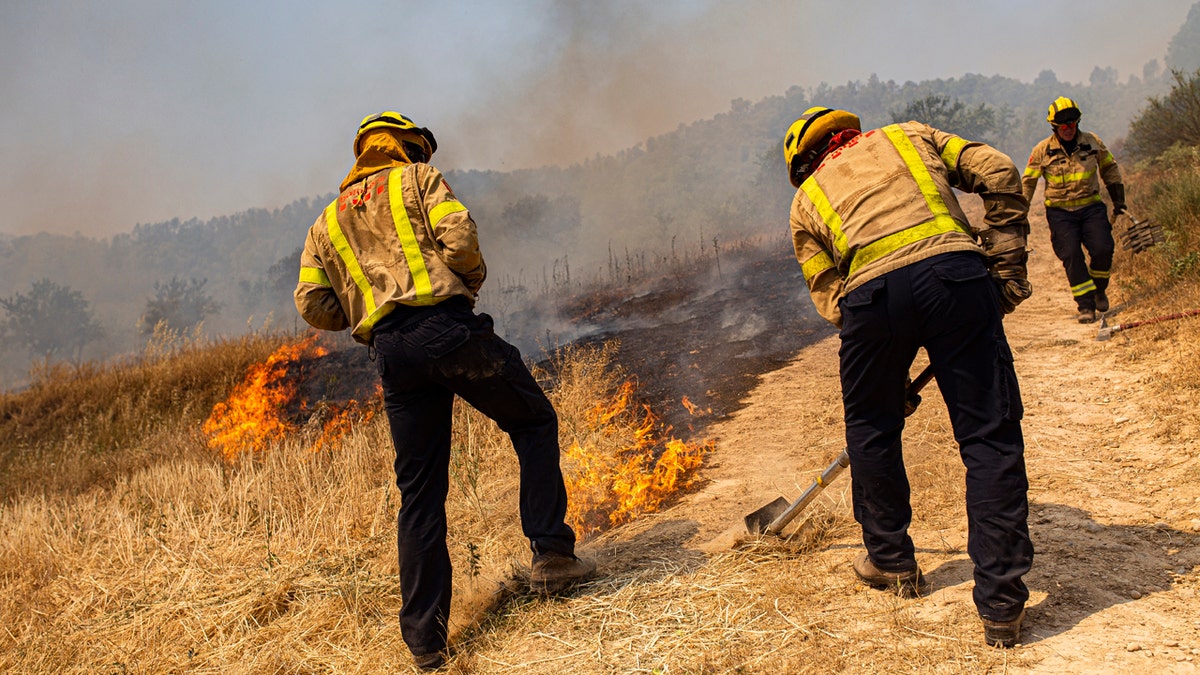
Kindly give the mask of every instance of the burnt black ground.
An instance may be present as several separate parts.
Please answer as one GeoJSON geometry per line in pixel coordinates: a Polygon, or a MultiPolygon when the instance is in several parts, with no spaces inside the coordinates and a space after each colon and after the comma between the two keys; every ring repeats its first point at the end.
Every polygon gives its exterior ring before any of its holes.
{"type": "MultiPolygon", "coordinates": [[[[638,383],[637,396],[684,439],[701,434],[707,425],[743,407],[742,399],[756,385],[760,376],[785,364],[805,345],[828,336],[835,330],[814,311],[798,265],[788,247],[775,247],[748,247],[722,257],[720,269],[712,259],[691,265],[687,270],[644,278],[622,289],[609,286],[562,301],[554,307],[532,307],[515,313],[498,329],[505,338],[521,347],[526,358],[541,356],[540,367],[553,371],[538,343],[547,332],[577,336],[569,343],[585,345],[616,342],[616,361],[638,383]],[[689,413],[682,401],[685,396],[700,413],[689,413]]],[[[303,400],[336,403],[373,397],[378,376],[367,349],[339,336],[325,342],[333,351],[323,358],[302,365],[303,400]]]]}
{"type": "Polygon", "coordinates": [[[719,274],[714,263],[686,275],[674,274],[643,282],[618,302],[608,302],[577,322],[577,326],[587,328],[587,335],[575,341],[584,345],[616,340],[617,362],[638,381],[638,396],[681,435],[700,434],[708,423],[722,418],[743,407],[742,399],[756,385],[761,375],[781,367],[806,345],[830,335],[835,330],[817,314],[809,298],[800,269],[789,248],[748,248],[724,259],[719,274]],[[694,417],[681,402],[684,396],[702,412],[694,417]]]}

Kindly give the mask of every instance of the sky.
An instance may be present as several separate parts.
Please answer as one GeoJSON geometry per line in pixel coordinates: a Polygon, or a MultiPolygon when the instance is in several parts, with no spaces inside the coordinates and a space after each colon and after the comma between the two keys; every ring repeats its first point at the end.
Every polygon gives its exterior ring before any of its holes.
{"type": "Polygon", "coordinates": [[[442,169],[513,169],[569,163],[626,149],[648,138],[729,110],[733,99],[756,101],[798,87],[865,81],[872,75],[901,83],[976,73],[1032,81],[1042,70],[1052,70],[1061,82],[1086,82],[1095,66],[1116,68],[1122,81],[1162,57],[1195,0],[910,0],[906,2],[777,0],[660,0],[649,2],[598,0],[360,0],[354,3],[235,0],[105,0],[0,0],[0,234],[52,233],[104,237],[174,218],[210,218],[331,193],[351,166],[353,136],[362,117],[386,110],[400,111],[434,132],[440,145],[432,163],[442,169]]]}

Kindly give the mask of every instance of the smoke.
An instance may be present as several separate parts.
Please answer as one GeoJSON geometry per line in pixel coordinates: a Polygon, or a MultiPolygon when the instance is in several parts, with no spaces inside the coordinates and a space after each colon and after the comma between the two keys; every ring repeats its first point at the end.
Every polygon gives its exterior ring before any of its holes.
{"type": "Polygon", "coordinates": [[[533,3],[546,12],[533,33],[501,60],[469,109],[451,114],[445,129],[462,141],[449,140],[440,160],[449,167],[509,170],[549,165],[566,165],[633,147],[649,138],[727,111],[736,98],[756,101],[796,86],[836,85],[872,76],[899,82],[958,77],[968,73],[999,74],[1030,82],[1044,70],[1053,70],[1060,82],[1086,82],[1095,67],[1117,67],[1122,77],[1141,74],[1146,63],[1164,56],[1167,44],[1182,23],[1192,0],[1175,0],[1157,5],[1153,17],[1122,0],[1073,0],[1051,3],[1024,0],[988,5],[934,0],[898,5],[869,0],[829,3],[774,0],[765,2],[667,2],[631,9],[628,4],[579,2],[533,3]]]}
{"type": "Polygon", "coordinates": [[[0,4],[0,197],[7,206],[0,233],[54,232],[106,236],[142,223],[209,217],[255,208],[270,208],[332,190],[351,162],[348,150],[354,126],[364,114],[397,108],[434,129],[441,144],[440,169],[514,169],[577,162],[637,145],[646,139],[727,111],[733,99],[754,101],[798,87],[879,78],[916,81],[975,72],[1031,80],[1044,70],[1054,70],[1060,81],[1083,82],[1095,66],[1114,66],[1126,77],[1162,55],[1193,0],[1157,0],[1151,13],[1126,0],[1014,0],[1000,4],[926,0],[900,5],[869,0],[739,3],[728,0],[667,0],[651,3],[520,0],[509,3],[359,3],[352,9],[218,1],[201,5],[122,0],[93,6],[59,0],[0,4]]]}

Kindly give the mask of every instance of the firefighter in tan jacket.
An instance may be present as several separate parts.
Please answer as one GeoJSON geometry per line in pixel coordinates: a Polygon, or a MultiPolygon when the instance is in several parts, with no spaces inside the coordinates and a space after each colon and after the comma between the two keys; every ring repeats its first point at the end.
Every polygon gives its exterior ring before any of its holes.
{"type": "Polygon", "coordinates": [[[1027,527],[1027,487],[1021,427],[1022,403],[1001,317],[1033,292],[1026,278],[1027,200],[1022,196],[1017,168],[999,151],[913,121],[863,132],[855,114],[814,106],[788,128],[783,149],[791,181],[797,187],[790,218],[795,252],[817,310],[840,329],[840,370],[855,519],[861,524],[866,552],[855,559],[852,568],[863,583],[912,596],[927,590],[908,531],[912,516],[901,446],[908,372],[919,348],[925,348],[944,399],[967,471],[968,552],[975,566],[974,599],[988,643],[1010,646],[1017,641],[1028,591],[1021,578],[1031,567],[1033,550],[1027,527]],[[983,227],[971,227],[952,189],[981,194],[987,211],[983,227]]]}
{"type": "Polygon", "coordinates": [[[1103,181],[1112,202],[1114,218],[1126,210],[1123,180],[1116,161],[1099,137],[1078,128],[1081,113],[1075,101],[1061,96],[1049,106],[1047,118],[1054,132],[1032,150],[1022,181],[1023,193],[1027,200],[1032,200],[1039,180],[1044,178],[1046,182],[1044,197],[1053,250],[1064,266],[1070,288],[1078,308],[1077,321],[1088,324],[1096,320],[1096,312],[1107,312],[1110,305],[1105,291],[1109,285],[1114,248],[1111,224],[1099,190],[1099,181],[1103,181]]]}
{"type": "Polygon", "coordinates": [[[509,434],[521,464],[519,500],[523,533],[530,539],[533,556],[530,583],[537,590],[555,592],[595,571],[594,563],[574,556],[575,534],[564,521],[568,501],[560,468],[557,415],[515,348],[494,334],[491,316],[472,311],[486,274],[473,219],[437,169],[426,163],[437,147],[433,134],[397,112],[386,112],[363,119],[354,142],[355,164],[337,196],[308,231],[294,300],[301,315],[310,325],[327,330],[351,329],[355,340],[373,346],[395,450],[394,468],[402,502],[397,516],[402,635],[420,668],[441,668],[447,656],[447,623],[451,602],[451,566],[446,540],[446,512],[453,398],[457,395],[488,416],[509,434]]]}

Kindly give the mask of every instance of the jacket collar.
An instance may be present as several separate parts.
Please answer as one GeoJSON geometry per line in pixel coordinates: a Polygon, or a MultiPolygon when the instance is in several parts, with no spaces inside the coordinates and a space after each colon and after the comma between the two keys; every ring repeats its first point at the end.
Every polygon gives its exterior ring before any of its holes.
{"type": "Polygon", "coordinates": [[[372,175],[388,168],[404,166],[410,163],[403,151],[399,138],[389,130],[381,130],[367,136],[362,149],[349,173],[341,183],[340,192],[345,190],[352,185],[372,175]]]}

